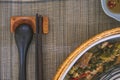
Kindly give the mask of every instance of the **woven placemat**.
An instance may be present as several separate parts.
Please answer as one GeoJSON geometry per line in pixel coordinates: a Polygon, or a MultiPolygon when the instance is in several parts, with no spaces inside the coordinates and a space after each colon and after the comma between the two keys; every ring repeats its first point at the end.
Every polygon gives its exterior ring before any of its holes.
{"type": "MultiPolygon", "coordinates": [[[[45,35],[43,33],[42,38],[43,55],[44,79],[45,80],[52,80],[52,79],[56,72],[59,66],[65,59],[76,47],[89,38],[95,35],[96,34],[108,29],[114,28],[115,27],[120,26],[120,23],[105,15],[105,14],[102,9],[100,4],[100,0],[43,0],[45,1],[41,0],[40,1],[36,0],[29,0],[30,2],[27,0],[24,0],[26,2],[22,2],[23,0],[18,0],[18,2],[15,1],[17,0],[12,0],[15,2],[11,2],[11,0],[5,0],[4,1],[0,0],[0,80],[18,80],[18,65],[19,67],[18,53],[15,42],[13,33],[10,33],[10,17],[13,16],[35,16],[36,13],[50,17],[49,18],[49,34],[45,35]]],[[[31,45],[30,46],[27,57],[27,80],[35,80],[35,37],[34,37],[31,45]]]]}

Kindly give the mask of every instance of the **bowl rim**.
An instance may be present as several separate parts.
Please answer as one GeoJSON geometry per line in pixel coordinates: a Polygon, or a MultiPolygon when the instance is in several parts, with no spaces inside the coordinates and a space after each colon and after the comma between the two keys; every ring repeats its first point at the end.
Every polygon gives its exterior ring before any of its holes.
{"type": "Polygon", "coordinates": [[[106,14],[111,17],[118,21],[120,21],[120,14],[111,12],[107,7],[106,2],[106,0],[101,0],[101,2],[102,8],[105,13],[106,14]]]}
{"type": "Polygon", "coordinates": [[[102,42],[104,41],[101,39],[107,40],[115,38],[120,37],[120,28],[118,28],[120,27],[109,30],[103,32],[97,35],[92,38],[91,38],[85,42],[77,48],[70,54],[59,68],[56,74],[53,79],[54,80],[62,80],[66,77],[65,76],[67,73],[78,59],[87,51],[91,48],[90,46],[93,45],[92,47],[102,42]]]}

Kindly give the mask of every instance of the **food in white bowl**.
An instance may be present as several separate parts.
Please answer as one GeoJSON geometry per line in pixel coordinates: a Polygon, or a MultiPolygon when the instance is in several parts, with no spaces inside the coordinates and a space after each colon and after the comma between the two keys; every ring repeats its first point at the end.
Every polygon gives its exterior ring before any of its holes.
{"type": "Polygon", "coordinates": [[[102,7],[105,13],[109,16],[117,20],[118,21],[120,21],[120,0],[101,0],[102,7]]]}
{"type": "Polygon", "coordinates": [[[118,13],[119,15],[120,11],[120,0],[106,0],[107,2],[106,1],[108,9],[112,12],[114,13],[118,13]]]}

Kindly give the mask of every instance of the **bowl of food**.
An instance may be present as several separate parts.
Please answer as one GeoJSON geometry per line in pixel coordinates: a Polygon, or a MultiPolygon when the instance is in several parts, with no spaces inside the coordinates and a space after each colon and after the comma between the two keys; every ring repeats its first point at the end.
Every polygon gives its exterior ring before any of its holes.
{"type": "Polygon", "coordinates": [[[104,12],[109,16],[113,18],[118,21],[120,21],[120,0],[101,0],[101,4],[104,12]]]}
{"type": "Polygon", "coordinates": [[[120,28],[116,28],[114,29],[110,29],[112,30],[105,31],[99,34],[88,40],[73,51],[63,63],[58,70],[53,80],[120,80],[120,28]]]}

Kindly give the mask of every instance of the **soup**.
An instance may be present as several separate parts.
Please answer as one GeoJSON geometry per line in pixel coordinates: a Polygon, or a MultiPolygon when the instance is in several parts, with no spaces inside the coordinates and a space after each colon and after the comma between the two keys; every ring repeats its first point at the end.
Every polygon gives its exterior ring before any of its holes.
{"type": "Polygon", "coordinates": [[[114,13],[120,13],[120,0],[107,0],[107,6],[110,11],[114,13]]]}

